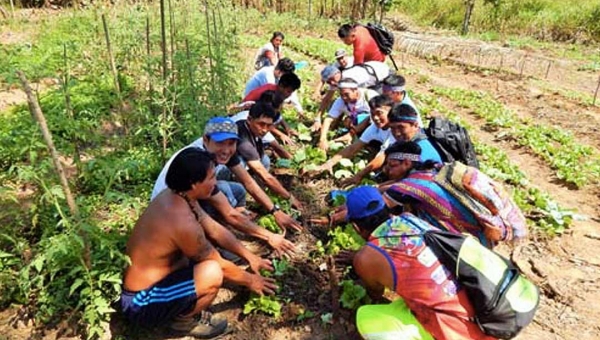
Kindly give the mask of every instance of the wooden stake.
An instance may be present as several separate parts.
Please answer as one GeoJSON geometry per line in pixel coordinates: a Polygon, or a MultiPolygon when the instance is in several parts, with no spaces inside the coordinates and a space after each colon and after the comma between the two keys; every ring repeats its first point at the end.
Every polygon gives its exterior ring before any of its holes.
{"type": "Polygon", "coordinates": [[[166,129],[167,119],[167,106],[168,84],[167,52],[166,43],[165,11],[164,0],[160,0],[160,8],[161,30],[161,40],[162,60],[163,94],[163,101],[164,99],[162,114],[161,113],[162,131],[162,155],[163,161],[166,160],[167,144],[167,133],[166,129]]]}
{"type": "Polygon", "coordinates": [[[527,56],[524,56],[523,59],[522,63],[521,61],[520,69],[519,78],[522,79],[524,70],[524,68],[526,61],[527,56]]]}
{"type": "Polygon", "coordinates": [[[332,312],[334,320],[336,320],[339,314],[339,281],[336,272],[335,259],[331,256],[327,256],[327,267],[330,281],[331,297],[331,302],[332,312]]]}
{"type": "Polygon", "coordinates": [[[107,46],[107,50],[109,55],[109,59],[111,68],[113,74],[115,90],[116,90],[118,97],[122,104],[121,92],[118,77],[118,71],[117,71],[111,45],[109,32],[107,27],[106,18],[104,14],[101,15],[107,46]]]}
{"type": "MultiPolygon", "coordinates": [[[[67,115],[71,120],[75,119],[74,114],[72,107],[69,89],[70,75],[70,66],[68,61],[67,48],[66,44],[63,44],[63,52],[65,70],[64,73],[64,78],[62,79],[63,87],[63,91],[65,98],[65,107],[67,115]]],[[[80,170],[81,162],[80,157],[80,153],[77,135],[73,136],[74,152],[74,161],[76,165],[78,170],[80,170]]]]}
{"type": "Polygon", "coordinates": [[[152,103],[153,88],[152,73],[150,66],[151,66],[151,53],[150,30],[150,19],[147,15],[146,22],[146,45],[147,61],[148,83],[148,103],[150,112],[153,112],[152,103]]]}
{"type": "Polygon", "coordinates": [[[60,180],[70,211],[73,216],[78,216],[79,212],[72,193],[69,186],[66,176],[59,159],[59,155],[54,145],[51,134],[48,128],[45,117],[42,112],[36,97],[35,97],[28,81],[23,73],[19,69],[16,73],[20,80],[27,97],[29,108],[34,120],[38,123],[47,146],[50,152],[53,163],[60,180]]]}
{"type": "Polygon", "coordinates": [[[550,60],[549,59],[548,64],[545,75],[545,79],[547,79],[549,75],[550,70],[552,65],[552,60],[550,60]]]}
{"type": "Polygon", "coordinates": [[[593,102],[592,100],[592,105],[595,105],[598,94],[600,87],[600,78],[599,76],[598,82],[594,95],[593,102]]]}

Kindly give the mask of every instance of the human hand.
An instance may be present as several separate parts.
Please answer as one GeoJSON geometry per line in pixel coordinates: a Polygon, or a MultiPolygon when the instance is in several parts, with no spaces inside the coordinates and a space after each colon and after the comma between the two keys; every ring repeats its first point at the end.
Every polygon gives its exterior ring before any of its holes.
{"type": "Polygon", "coordinates": [[[284,212],[280,210],[277,210],[273,215],[275,221],[278,225],[280,227],[284,230],[286,230],[289,228],[293,229],[299,232],[303,229],[301,224],[293,218],[284,212]]]}
{"type": "Polygon", "coordinates": [[[294,129],[290,129],[286,131],[286,134],[290,136],[296,136],[296,137],[300,134],[294,129]]]}
{"type": "Polygon", "coordinates": [[[314,122],[310,128],[310,129],[312,132],[316,132],[320,130],[321,128],[321,122],[322,121],[318,120],[314,122]]]}
{"type": "Polygon", "coordinates": [[[293,257],[296,253],[295,254],[296,249],[293,243],[289,240],[285,239],[284,234],[272,234],[269,238],[267,242],[274,250],[277,257],[285,256],[288,257],[293,257]]]}
{"type": "Polygon", "coordinates": [[[291,137],[285,134],[282,134],[280,137],[281,140],[283,144],[288,145],[295,146],[296,144],[291,138],[291,137]]]}
{"type": "Polygon", "coordinates": [[[270,260],[261,258],[261,257],[254,255],[249,259],[248,258],[249,265],[251,269],[254,273],[259,273],[261,269],[263,269],[272,272],[274,269],[270,260]]]}
{"type": "Polygon", "coordinates": [[[253,277],[247,287],[253,292],[261,296],[265,294],[269,295],[273,295],[280,288],[276,284],[275,280],[272,278],[267,278],[257,274],[252,274],[253,277]]]}
{"type": "Polygon", "coordinates": [[[328,149],[328,141],[326,140],[321,140],[318,145],[318,148],[322,149],[323,151],[327,151],[328,149]]]}
{"type": "Polygon", "coordinates": [[[329,222],[332,226],[340,223],[346,221],[347,211],[347,210],[344,204],[343,206],[338,207],[329,217],[329,222]]]}
{"type": "Polygon", "coordinates": [[[340,186],[343,187],[351,186],[352,185],[357,185],[361,183],[362,177],[357,174],[349,178],[342,179],[340,182],[340,186]]]}
{"type": "Polygon", "coordinates": [[[290,198],[290,202],[292,206],[298,210],[302,211],[304,210],[302,202],[299,201],[295,196],[291,195],[290,198]]]}
{"type": "Polygon", "coordinates": [[[341,250],[334,258],[336,263],[345,266],[352,265],[355,254],[356,255],[357,251],[349,250],[341,250]]]}

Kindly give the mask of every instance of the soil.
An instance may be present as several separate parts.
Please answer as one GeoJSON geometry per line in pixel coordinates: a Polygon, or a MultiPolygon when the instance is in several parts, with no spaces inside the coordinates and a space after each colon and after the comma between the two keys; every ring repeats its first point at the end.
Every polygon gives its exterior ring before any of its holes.
{"type": "MultiPolygon", "coordinates": [[[[561,237],[549,238],[534,232],[528,242],[516,248],[500,247],[500,252],[513,258],[524,273],[538,284],[543,294],[535,320],[516,339],[564,340],[600,339],[600,307],[597,303],[600,298],[600,253],[596,251],[600,246],[600,189],[598,184],[591,184],[579,190],[573,190],[559,181],[546,163],[509,140],[501,140],[492,132],[483,129],[484,124],[469,111],[445,100],[444,104],[454,110],[474,128],[470,133],[481,142],[501,148],[527,176],[533,185],[547,192],[563,207],[576,211],[581,216],[561,237]]],[[[260,314],[246,316],[241,312],[248,293],[235,288],[222,289],[213,310],[227,317],[238,330],[222,339],[357,339],[352,313],[332,303],[332,292],[328,271],[323,269],[323,260],[310,256],[318,239],[327,240],[326,230],[322,226],[306,224],[307,232],[290,236],[299,247],[299,256],[292,260],[293,268],[280,280],[285,283],[279,295],[284,299],[289,298],[291,303],[285,303],[279,320],[260,314]],[[302,310],[315,312],[315,316],[301,321],[296,321],[302,310]],[[334,324],[322,322],[321,315],[334,312],[334,324]]],[[[566,84],[572,89],[588,91],[588,85],[580,87],[564,80],[578,76],[566,66],[562,80],[525,74],[522,78],[512,73],[483,72],[465,62],[437,60],[416,52],[416,56],[403,52],[401,72],[406,72],[408,81],[412,91],[432,94],[432,86],[445,86],[486,91],[506,106],[535,123],[556,126],[571,132],[579,142],[593,147],[600,153],[600,108],[587,105],[546,89],[566,84]],[[428,81],[417,82],[418,77],[428,81]]],[[[288,177],[286,183],[306,202],[311,202],[303,220],[322,214],[321,208],[325,193],[335,185],[330,179],[311,180],[288,177]]],[[[14,318],[16,308],[0,312],[0,339],[25,339],[31,336],[33,327],[14,318]]],[[[112,320],[109,334],[140,339],[161,339],[167,336],[162,330],[129,330],[118,315],[112,320]]],[[[41,338],[71,339],[67,331],[54,329],[38,332],[41,338]]],[[[309,62],[315,70],[322,66],[319,61],[296,54],[309,62]]],[[[7,94],[12,106],[19,103],[18,94],[7,94]]],[[[420,37],[429,41],[442,38],[434,34],[424,34],[420,37]]],[[[4,92],[0,92],[0,111],[8,106],[1,106],[4,92]]],[[[250,245],[261,251],[262,245],[254,242],[250,245]]],[[[460,59],[460,53],[455,51],[451,58],[460,59]]],[[[557,64],[566,65],[570,62],[557,60],[557,64]]],[[[490,46],[479,42],[481,48],[490,46]]]]}

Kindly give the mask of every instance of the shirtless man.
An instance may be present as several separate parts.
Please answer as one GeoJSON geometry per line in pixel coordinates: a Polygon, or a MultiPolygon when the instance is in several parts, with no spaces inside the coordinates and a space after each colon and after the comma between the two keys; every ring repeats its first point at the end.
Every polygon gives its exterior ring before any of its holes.
{"type": "Polygon", "coordinates": [[[248,260],[255,273],[262,269],[272,270],[270,262],[251,253],[225,228],[214,221],[202,210],[197,201],[208,198],[215,189],[216,180],[214,155],[198,148],[187,148],[175,157],[166,176],[167,190],[163,190],[148,206],[137,222],[128,241],[127,252],[132,264],[125,271],[121,304],[124,315],[136,326],[152,327],[162,325],[166,322],[174,335],[213,338],[228,331],[227,320],[215,317],[206,310],[215,298],[223,280],[244,286],[259,294],[273,294],[277,287],[272,279],[247,272],[221,257],[209,240],[213,240],[221,246],[248,260]]]}

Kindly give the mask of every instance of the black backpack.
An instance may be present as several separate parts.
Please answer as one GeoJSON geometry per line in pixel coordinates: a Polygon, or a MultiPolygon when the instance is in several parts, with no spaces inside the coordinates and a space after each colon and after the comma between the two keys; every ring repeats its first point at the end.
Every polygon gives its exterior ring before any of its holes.
{"type": "Polygon", "coordinates": [[[458,161],[466,165],[479,168],[479,164],[476,155],[473,144],[466,129],[458,124],[441,117],[434,117],[430,122],[428,127],[425,132],[430,141],[441,157],[444,162],[458,161]]]}
{"type": "Polygon", "coordinates": [[[423,235],[425,242],[444,266],[454,274],[459,283],[464,289],[475,312],[474,321],[485,334],[501,339],[510,339],[514,337],[526,326],[532,321],[539,304],[539,290],[533,283],[523,276],[512,262],[480,244],[474,237],[443,231],[426,231],[423,235]]]}
{"type": "Polygon", "coordinates": [[[369,32],[376,42],[381,52],[386,55],[390,55],[392,53],[394,45],[394,34],[383,26],[383,25],[375,23],[369,23],[365,26],[369,32]]]}

